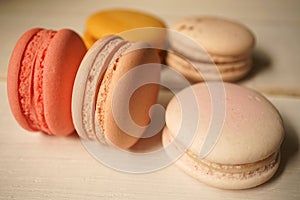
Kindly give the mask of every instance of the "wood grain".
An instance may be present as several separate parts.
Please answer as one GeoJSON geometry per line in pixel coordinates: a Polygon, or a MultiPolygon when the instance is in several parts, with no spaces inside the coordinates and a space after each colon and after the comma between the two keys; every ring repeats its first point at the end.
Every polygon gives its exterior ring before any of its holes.
{"type": "MultiPolygon", "coordinates": [[[[296,92],[300,91],[299,77],[300,23],[299,1],[275,1],[271,0],[261,1],[240,1],[236,0],[220,1],[198,1],[188,0],[175,2],[171,1],[161,1],[119,0],[101,1],[97,0],[85,1],[76,0],[68,1],[44,0],[46,1],[27,0],[29,1],[0,1],[0,50],[1,54],[0,65],[0,199],[55,199],[60,200],[75,199],[134,199],[221,199],[225,200],[246,199],[279,199],[300,199],[300,155],[299,151],[300,137],[300,98],[295,98],[289,94],[281,95],[285,92],[296,92]],[[152,173],[144,174],[131,174],[115,171],[103,165],[94,159],[84,147],[76,134],[66,137],[52,137],[39,133],[30,133],[21,129],[11,115],[7,100],[5,79],[10,54],[18,37],[27,29],[33,27],[42,27],[55,29],[64,28],[71,28],[82,34],[84,30],[85,19],[94,11],[113,7],[127,7],[134,8],[157,14],[169,24],[181,16],[200,14],[209,14],[220,15],[239,20],[249,26],[257,34],[256,63],[256,70],[252,76],[244,80],[242,84],[267,92],[274,90],[273,95],[268,97],[279,110],[283,117],[286,131],[286,136],[282,148],[282,161],[278,172],[273,179],[266,184],[253,189],[240,191],[231,191],[215,189],[202,184],[189,177],[173,165],[152,173]]],[[[144,151],[144,143],[135,148],[144,151]]]]}

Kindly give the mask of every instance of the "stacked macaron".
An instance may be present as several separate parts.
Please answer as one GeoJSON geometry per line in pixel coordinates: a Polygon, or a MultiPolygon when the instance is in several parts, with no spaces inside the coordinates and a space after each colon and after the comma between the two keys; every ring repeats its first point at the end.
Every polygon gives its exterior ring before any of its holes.
{"type": "Polygon", "coordinates": [[[170,41],[169,41],[171,50],[168,54],[166,61],[169,66],[174,68],[184,75],[193,82],[213,80],[234,81],[242,78],[250,71],[252,62],[251,55],[255,41],[254,36],[248,28],[237,22],[223,18],[207,16],[191,17],[184,18],[174,23],[171,28],[176,32],[170,34],[170,41]]]}

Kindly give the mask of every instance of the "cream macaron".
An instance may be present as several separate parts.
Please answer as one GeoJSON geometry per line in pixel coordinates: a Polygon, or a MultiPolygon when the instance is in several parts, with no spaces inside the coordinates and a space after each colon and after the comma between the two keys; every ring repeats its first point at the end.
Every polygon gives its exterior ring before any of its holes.
{"type": "Polygon", "coordinates": [[[141,42],[131,43],[118,36],[110,35],[104,37],[96,42],[88,51],[82,61],[77,73],[73,89],[72,100],[72,115],[75,128],[80,137],[92,140],[98,140],[103,143],[110,144],[123,149],[127,149],[136,143],[141,135],[142,136],[146,126],[150,122],[149,110],[152,105],[156,103],[159,87],[159,85],[152,83],[159,82],[160,76],[160,60],[157,51],[151,47],[149,43],[141,42]],[[150,83],[146,85],[137,85],[146,78],[150,83]],[[148,74],[140,73],[139,68],[150,71],[148,74]],[[135,123],[137,128],[125,127],[135,123]],[[143,66],[143,68],[138,67],[143,66]]]}
{"type": "Polygon", "coordinates": [[[257,186],[267,181],[275,174],[280,162],[280,146],[284,137],[284,131],[282,118],[276,108],[264,97],[255,91],[230,83],[211,82],[210,91],[206,83],[199,83],[191,86],[192,92],[187,92],[187,88],[180,91],[177,95],[185,94],[188,99],[195,97],[198,106],[194,109],[199,111],[195,130],[193,130],[194,125],[185,128],[184,138],[188,137],[188,134],[194,134],[194,139],[189,147],[185,141],[180,141],[179,136],[182,127],[183,115],[185,107],[190,105],[183,105],[178,101],[176,96],[171,100],[167,107],[166,114],[166,126],[163,132],[163,144],[166,149],[171,144],[175,144],[176,148],[182,150],[184,153],[175,163],[188,174],[202,182],[218,188],[229,189],[244,189],[257,186]],[[216,84],[223,84],[224,94],[224,105],[220,99],[212,100],[211,96],[214,91],[216,84]],[[203,148],[206,148],[207,154],[201,154],[203,148]],[[212,102],[219,102],[219,107],[214,106],[212,102]],[[219,109],[214,112],[217,107],[219,109]]]}
{"type": "Polygon", "coordinates": [[[250,71],[252,61],[251,54],[255,44],[255,38],[253,33],[244,25],[238,22],[224,18],[212,16],[195,16],[183,18],[177,21],[170,28],[177,33],[172,33],[169,38],[170,48],[166,61],[168,65],[176,69],[192,81],[214,80],[233,81],[239,80],[243,77],[250,71]]]}

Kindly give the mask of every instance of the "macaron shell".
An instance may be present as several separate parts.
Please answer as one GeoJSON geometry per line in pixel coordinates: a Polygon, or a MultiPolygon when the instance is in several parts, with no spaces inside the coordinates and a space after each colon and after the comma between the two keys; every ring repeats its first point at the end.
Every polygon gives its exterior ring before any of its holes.
{"type": "MultiPolygon", "coordinates": [[[[99,53],[99,51],[104,47],[103,43],[99,40],[93,47],[88,50],[83,59],[81,63],[77,72],[73,87],[72,96],[72,116],[74,125],[78,135],[82,138],[87,138],[89,137],[87,133],[85,132],[83,119],[84,95],[89,95],[93,96],[96,94],[85,94],[86,85],[86,81],[87,83],[90,72],[90,71],[99,53]]],[[[102,77],[105,71],[106,70],[104,66],[99,66],[100,70],[100,74],[102,77]]]]}
{"type": "Polygon", "coordinates": [[[131,42],[141,42],[141,41],[150,43],[153,47],[159,49],[157,50],[161,50],[165,49],[166,46],[167,30],[165,27],[154,27],[150,26],[148,27],[138,28],[132,29],[118,33],[116,34],[127,40],[131,42]]]}
{"type": "Polygon", "coordinates": [[[227,63],[236,62],[247,59],[252,57],[252,52],[245,52],[247,53],[236,56],[232,55],[234,56],[225,56],[213,54],[210,54],[210,56],[215,63],[227,63]]]}
{"type": "Polygon", "coordinates": [[[56,135],[67,135],[74,131],[71,113],[71,101],[73,85],[77,70],[83,57],[86,52],[86,48],[79,35],[72,31],[67,29],[63,29],[57,32],[48,48],[44,61],[45,66],[43,79],[44,105],[45,118],[51,132],[56,135]]]}
{"type": "Polygon", "coordinates": [[[21,61],[23,56],[23,52],[25,51],[27,45],[34,35],[38,32],[42,30],[41,28],[33,28],[35,29],[31,29],[23,34],[19,39],[16,44],[11,55],[8,68],[7,79],[7,93],[10,107],[13,114],[16,120],[20,125],[22,127],[27,130],[32,131],[37,131],[36,129],[32,128],[24,116],[22,111],[21,108],[19,100],[19,73],[21,65],[21,61]]]}
{"type": "Polygon", "coordinates": [[[86,30],[83,35],[83,40],[85,44],[88,49],[96,42],[96,39],[91,36],[86,30]]]}
{"type": "MultiPolygon", "coordinates": [[[[210,153],[205,157],[208,161],[225,164],[235,164],[252,163],[264,159],[278,150],[283,139],[284,134],[283,123],[280,115],[274,106],[268,100],[258,93],[254,91],[234,84],[224,83],[226,98],[225,102],[226,108],[225,120],[220,133],[219,137],[210,153]]],[[[213,121],[210,125],[210,121],[212,110],[211,98],[205,83],[200,83],[192,86],[195,92],[199,106],[199,124],[201,124],[197,130],[196,134],[196,138],[190,148],[195,155],[200,155],[200,151],[210,126],[215,126],[213,121]]],[[[166,123],[172,134],[176,135],[180,127],[181,121],[181,108],[179,103],[174,96],[167,107],[166,116],[166,123]]],[[[217,83],[209,83],[212,84],[219,84],[217,83]]]]}
{"type": "MultiPolygon", "coordinates": [[[[116,116],[126,118],[131,117],[136,124],[140,126],[146,126],[150,120],[148,112],[151,106],[156,103],[159,87],[159,85],[153,84],[145,85],[136,90],[130,98],[129,105],[124,107],[123,106],[121,101],[129,96],[129,91],[118,91],[118,94],[113,102],[113,95],[120,79],[129,71],[143,64],[152,63],[159,63],[160,61],[159,57],[155,49],[151,48],[143,43],[134,43],[118,60],[115,65],[109,67],[103,79],[100,89],[97,102],[97,110],[99,122],[102,125],[105,136],[112,144],[125,150],[135,144],[143,132],[138,133],[134,133],[134,136],[126,133],[122,129],[116,122],[115,117],[116,116]],[[99,104],[101,96],[100,95],[106,92],[106,99],[105,103],[99,104]],[[118,107],[115,109],[118,113],[113,113],[112,105],[118,107]],[[131,116],[123,115],[129,110],[131,116]]],[[[160,73],[160,67],[153,66],[153,81],[159,81],[160,73]]],[[[133,84],[137,84],[135,80],[129,80],[127,84],[129,89],[133,84]]],[[[135,76],[136,78],[141,79],[141,77],[135,76]]]]}
{"type": "Polygon", "coordinates": [[[158,27],[165,28],[166,26],[163,21],[149,14],[133,10],[119,9],[114,9],[110,10],[104,10],[96,13],[90,16],[86,23],[87,30],[91,36],[98,39],[106,35],[114,34],[122,32],[127,30],[144,27],[158,27]]]}
{"type": "Polygon", "coordinates": [[[106,36],[97,41],[88,51],[84,57],[81,63],[77,73],[73,88],[72,99],[72,112],[73,120],[77,133],[83,138],[96,139],[96,134],[95,129],[97,125],[95,122],[95,107],[100,84],[105,73],[107,69],[109,63],[116,51],[125,41],[117,36],[106,36]]]}
{"type": "Polygon", "coordinates": [[[200,17],[191,17],[185,18],[175,23],[172,28],[192,38],[196,41],[203,46],[204,49],[213,54],[225,56],[239,55],[251,51],[253,48],[255,41],[254,37],[251,31],[246,27],[240,23],[229,20],[222,18],[216,17],[202,16],[204,17],[198,16],[200,17]]]}
{"type": "Polygon", "coordinates": [[[279,166],[280,160],[279,158],[275,165],[270,169],[253,176],[249,178],[232,180],[231,178],[223,178],[223,179],[218,177],[210,176],[204,173],[201,173],[199,169],[199,165],[197,170],[197,163],[185,154],[176,164],[188,174],[204,183],[222,189],[246,189],[255,187],[264,183],[270,179],[276,172],[279,166]]]}
{"type": "MultiPolygon", "coordinates": [[[[269,180],[276,172],[279,166],[280,160],[280,154],[279,156],[274,164],[271,168],[267,168],[256,173],[252,174],[245,172],[245,174],[239,174],[227,173],[226,170],[222,171],[216,171],[212,169],[207,168],[207,166],[201,165],[201,162],[193,159],[186,153],[185,153],[176,161],[176,165],[181,169],[187,174],[196,179],[208,185],[222,189],[245,189],[254,187],[262,184],[269,180]]],[[[164,129],[162,136],[162,142],[164,147],[167,147],[172,141],[171,135],[168,130],[169,129],[164,129]]]]}

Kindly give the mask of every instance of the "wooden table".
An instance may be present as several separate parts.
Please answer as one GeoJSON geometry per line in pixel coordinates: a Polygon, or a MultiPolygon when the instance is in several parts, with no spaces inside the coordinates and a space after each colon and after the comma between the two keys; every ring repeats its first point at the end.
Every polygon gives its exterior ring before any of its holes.
{"type": "Polygon", "coordinates": [[[300,199],[300,155],[299,151],[300,139],[300,92],[299,88],[300,62],[300,1],[240,1],[236,0],[218,1],[204,1],[188,0],[175,2],[171,1],[112,0],[108,1],[101,0],[79,1],[81,0],[63,1],[49,0],[39,1],[35,0],[21,1],[0,1],[0,23],[1,27],[0,36],[0,156],[0,199],[138,199],[267,199],[300,199]],[[23,32],[32,27],[42,27],[54,29],[70,28],[82,34],[84,30],[84,24],[87,17],[97,10],[116,7],[133,8],[145,11],[160,16],[169,25],[177,19],[183,16],[201,14],[219,15],[238,20],[250,27],[256,35],[257,41],[257,47],[255,51],[258,55],[257,63],[263,67],[255,74],[239,83],[262,91],[274,104],[278,108],[284,119],[286,135],[282,148],[282,160],[279,171],[271,181],[259,187],[250,190],[236,191],[220,190],[206,186],[189,177],[175,166],[171,165],[155,172],[143,174],[133,174],[116,171],[103,165],[93,158],[84,147],[76,134],[66,137],[53,137],[38,133],[30,133],[20,128],[13,118],[8,105],[6,91],[6,74],[9,57],[16,41],[23,32]]]}

